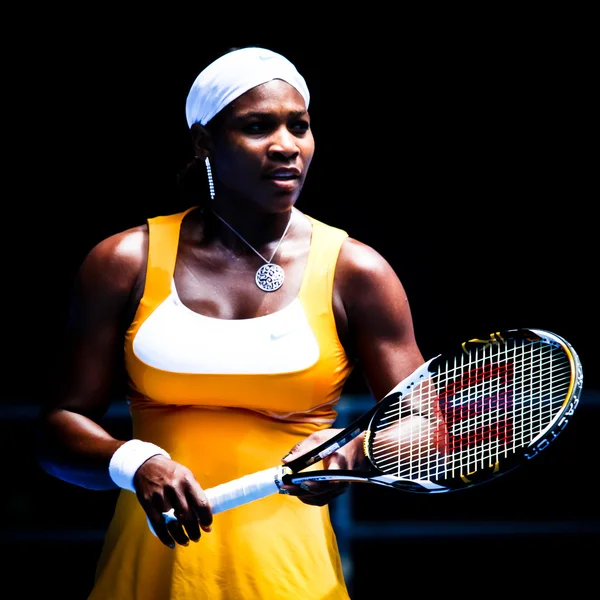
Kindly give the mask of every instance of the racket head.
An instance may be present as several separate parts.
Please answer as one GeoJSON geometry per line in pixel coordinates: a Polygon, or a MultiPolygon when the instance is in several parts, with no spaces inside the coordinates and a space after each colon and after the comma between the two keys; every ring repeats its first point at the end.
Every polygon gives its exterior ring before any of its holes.
{"type": "Polygon", "coordinates": [[[445,492],[467,488],[496,478],[535,457],[552,443],[569,422],[579,402],[583,384],[582,366],[576,351],[564,338],[547,330],[520,328],[496,332],[483,339],[471,339],[435,357],[393,389],[380,403],[373,413],[365,435],[364,450],[375,471],[381,474],[375,482],[413,492],[445,492]],[[436,414],[443,427],[432,432],[429,419],[415,413],[415,407],[421,407],[421,414],[436,414]],[[400,441],[401,422],[404,437],[400,441]]]}

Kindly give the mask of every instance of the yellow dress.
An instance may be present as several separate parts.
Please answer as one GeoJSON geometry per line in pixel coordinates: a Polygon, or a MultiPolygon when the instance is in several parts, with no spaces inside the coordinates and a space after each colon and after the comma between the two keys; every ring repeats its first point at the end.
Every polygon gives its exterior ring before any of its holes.
{"type": "MultiPolygon", "coordinates": [[[[169,452],[172,458],[188,466],[205,489],[244,475],[279,465],[282,458],[294,445],[314,431],[330,426],[336,418],[335,406],[352,368],[337,336],[332,307],[333,277],[339,250],[348,234],[309,217],[313,229],[309,254],[300,292],[292,303],[277,313],[247,320],[219,320],[196,314],[179,301],[173,280],[181,220],[188,211],[149,219],[148,269],[144,294],[125,339],[125,358],[130,384],[129,399],[134,437],[157,444],[169,452]]],[[[89,600],[293,600],[349,600],[328,507],[311,507],[290,496],[275,494],[215,515],[212,533],[203,533],[199,542],[172,550],[163,546],[149,529],[145,515],[133,493],[122,489],[108,529],[89,600]]]]}

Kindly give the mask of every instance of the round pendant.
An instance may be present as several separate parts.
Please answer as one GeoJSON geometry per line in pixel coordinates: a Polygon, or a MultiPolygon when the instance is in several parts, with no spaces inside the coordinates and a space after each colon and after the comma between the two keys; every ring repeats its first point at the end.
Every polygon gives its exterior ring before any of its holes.
{"type": "Polygon", "coordinates": [[[256,273],[255,282],[260,289],[266,292],[270,292],[275,291],[281,287],[284,281],[284,272],[282,268],[275,264],[269,263],[260,267],[256,273]]]}

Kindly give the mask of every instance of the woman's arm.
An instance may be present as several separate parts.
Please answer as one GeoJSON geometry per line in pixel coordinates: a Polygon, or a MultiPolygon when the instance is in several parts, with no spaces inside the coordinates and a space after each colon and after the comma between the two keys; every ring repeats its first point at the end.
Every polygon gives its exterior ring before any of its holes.
{"type": "Polygon", "coordinates": [[[43,405],[40,426],[39,462],[48,473],[65,481],[91,489],[101,490],[119,487],[135,493],[160,541],[171,548],[201,539],[200,529],[211,531],[212,514],[208,500],[193,474],[186,466],[171,460],[167,452],[143,440],[117,440],[101,426],[101,421],[118,389],[124,394],[124,336],[142,294],[147,254],[147,228],[139,227],[107,238],[89,252],[78,272],[68,320],[64,352],[60,357],[57,381],[52,393],[43,405]],[[173,509],[179,518],[167,526],[162,514],[173,509]]]}
{"type": "Polygon", "coordinates": [[[334,302],[338,330],[347,351],[356,358],[358,366],[375,400],[379,401],[404,378],[425,362],[416,340],[409,299],[399,278],[387,260],[371,247],[350,238],[342,247],[335,278],[334,302]]]}
{"type": "Polygon", "coordinates": [[[141,227],[109,237],[96,245],[85,258],[76,275],[74,288],[70,303],[66,329],[60,354],[56,357],[56,377],[47,397],[43,399],[39,433],[38,455],[40,464],[48,473],[65,481],[91,489],[108,489],[116,487],[109,475],[108,466],[113,453],[126,441],[115,439],[99,424],[116,394],[124,392],[120,387],[124,381],[122,349],[126,318],[132,309],[131,299],[145,264],[146,235],[141,227]]]}

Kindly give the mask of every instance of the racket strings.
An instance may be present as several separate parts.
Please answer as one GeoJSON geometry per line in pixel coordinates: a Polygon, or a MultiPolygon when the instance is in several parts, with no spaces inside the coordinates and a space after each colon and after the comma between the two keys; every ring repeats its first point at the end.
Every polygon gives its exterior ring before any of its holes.
{"type": "Polygon", "coordinates": [[[430,479],[461,476],[494,466],[499,460],[517,452],[528,445],[546,430],[560,412],[572,382],[572,371],[569,358],[563,348],[538,340],[521,339],[479,346],[446,360],[429,379],[413,387],[407,395],[401,396],[383,412],[373,430],[370,455],[376,467],[388,474],[407,479],[430,479]],[[440,433],[440,419],[446,431],[440,433]]]}
{"type": "Polygon", "coordinates": [[[414,479],[422,479],[430,477],[433,467],[439,463],[441,455],[437,448],[433,446],[431,440],[436,440],[436,419],[426,417],[437,410],[437,392],[429,380],[413,387],[408,395],[391,404],[387,410],[383,411],[373,431],[370,456],[375,466],[385,473],[399,477],[414,479]]]}

